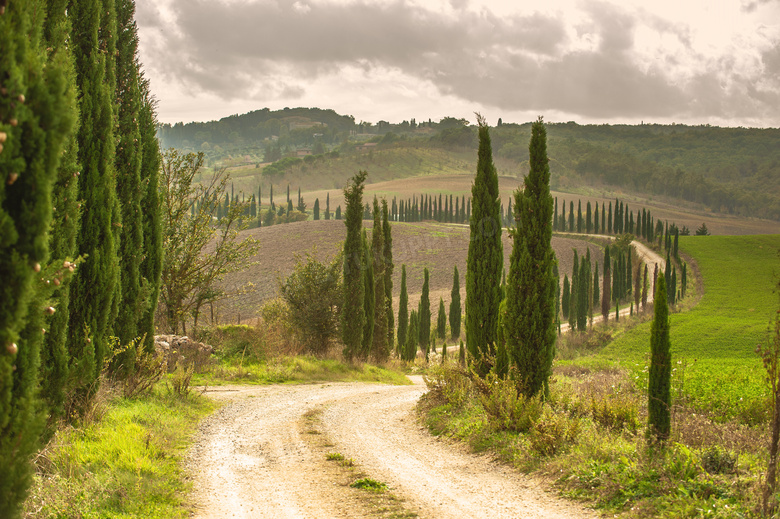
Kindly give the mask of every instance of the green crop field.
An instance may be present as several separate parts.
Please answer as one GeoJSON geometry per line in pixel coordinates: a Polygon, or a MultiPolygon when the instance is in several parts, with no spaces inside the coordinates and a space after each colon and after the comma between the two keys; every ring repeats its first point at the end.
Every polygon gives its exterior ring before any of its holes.
{"type": "MultiPolygon", "coordinates": [[[[689,311],[670,314],[672,353],[675,364],[674,382],[676,394],[687,399],[693,406],[710,412],[724,419],[736,417],[750,424],[764,419],[768,410],[768,394],[763,368],[755,350],[758,344],[766,340],[769,323],[778,307],[778,296],[775,290],[780,269],[780,235],[680,237],[680,248],[694,258],[699,265],[704,285],[704,294],[699,304],[689,311]]],[[[637,383],[646,384],[646,370],[650,338],[650,321],[622,333],[600,352],[587,361],[615,363],[636,371],[637,383]]]]}

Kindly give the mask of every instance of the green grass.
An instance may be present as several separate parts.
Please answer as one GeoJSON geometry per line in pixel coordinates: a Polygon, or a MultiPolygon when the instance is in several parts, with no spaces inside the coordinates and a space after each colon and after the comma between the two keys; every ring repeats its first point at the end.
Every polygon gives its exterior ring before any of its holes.
{"type": "Polygon", "coordinates": [[[185,497],[189,487],[179,465],[201,418],[213,411],[215,405],[204,397],[192,396],[182,399],[157,395],[132,400],[120,399],[111,403],[102,419],[78,429],[68,428],[60,430],[38,459],[39,471],[26,504],[27,513],[37,518],[62,517],[105,518],[165,518],[190,517],[185,497]]]}
{"type": "Polygon", "coordinates": [[[310,383],[331,381],[381,383],[407,385],[411,383],[400,370],[389,367],[380,367],[368,364],[358,363],[350,364],[339,360],[302,356],[282,357],[260,362],[245,362],[240,366],[238,357],[226,360],[204,373],[194,374],[192,381],[192,385],[220,385],[238,383],[255,384],[310,383]]]}
{"type": "MultiPolygon", "coordinates": [[[[738,417],[748,423],[757,423],[766,418],[768,392],[761,363],[755,352],[756,345],[765,340],[770,320],[778,308],[778,297],[774,290],[780,266],[778,259],[780,236],[776,235],[680,237],[680,249],[694,257],[699,266],[704,284],[704,294],[699,304],[689,311],[670,314],[672,357],[676,362],[678,390],[697,407],[712,412],[724,419],[738,417]]],[[[645,381],[651,322],[646,322],[624,332],[600,352],[584,363],[611,361],[633,370],[641,387],[645,381]]]]}

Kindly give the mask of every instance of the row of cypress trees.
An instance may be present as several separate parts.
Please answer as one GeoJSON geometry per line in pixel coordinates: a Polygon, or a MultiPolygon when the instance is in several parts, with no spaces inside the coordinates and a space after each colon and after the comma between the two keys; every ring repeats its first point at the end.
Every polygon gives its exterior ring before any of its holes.
{"type": "Polygon", "coordinates": [[[112,372],[119,377],[133,369],[135,351],[132,347],[113,357],[112,346],[117,340],[125,346],[138,337],[146,337],[144,346],[153,349],[154,313],[158,295],[162,245],[157,196],[159,157],[153,101],[139,65],[133,0],[8,0],[0,5],[0,149],[0,250],[5,260],[0,266],[0,511],[1,517],[17,517],[30,480],[30,458],[48,421],[48,433],[61,418],[74,418],[86,409],[99,384],[99,376],[110,358],[112,372]]]}

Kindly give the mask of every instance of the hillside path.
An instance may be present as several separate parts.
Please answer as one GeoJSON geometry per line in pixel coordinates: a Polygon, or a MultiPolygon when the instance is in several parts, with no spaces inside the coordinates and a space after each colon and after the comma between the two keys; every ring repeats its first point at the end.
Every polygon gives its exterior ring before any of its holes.
{"type": "Polygon", "coordinates": [[[334,461],[326,461],[326,454],[334,451],[354,460],[357,470],[388,485],[389,491],[400,499],[405,511],[422,518],[516,518],[559,519],[595,518],[598,514],[546,492],[542,483],[482,456],[470,454],[461,446],[432,436],[417,423],[413,407],[426,389],[420,377],[415,377],[415,385],[401,386],[355,383],[337,383],[291,386],[235,386],[214,388],[206,394],[226,404],[204,422],[189,457],[188,468],[193,483],[192,502],[195,519],[245,518],[313,518],[317,519],[377,517],[377,512],[364,497],[367,492],[348,487],[350,480],[334,461]]]}

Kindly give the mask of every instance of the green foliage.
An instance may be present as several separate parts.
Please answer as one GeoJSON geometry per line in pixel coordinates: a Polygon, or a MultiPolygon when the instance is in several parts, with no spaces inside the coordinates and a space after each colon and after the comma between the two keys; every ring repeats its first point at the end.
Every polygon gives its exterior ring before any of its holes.
{"type": "Polygon", "coordinates": [[[71,284],[69,330],[68,342],[71,356],[72,380],[82,395],[96,390],[104,359],[108,356],[108,337],[119,306],[119,265],[117,253],[121,219],[115,176],[114,94],[116,81],[113,59],[116,50],[114,1],[102,0],[87,0],[70,5],[68,12],[72,25],[70,43],[75,59],[76,80],[80,94],[81,122],[78,135],[79,161],[82,169],[79,179],[78,195],[82,205],[80,229],[77,239],[77,252],[86,259],[79,267],[71,284]],[[89,336],[84,335],[85,325],[89,330],[89,336]],[[93,50],[103,49],[99,54],[93,50]]]}
{"type": "Polygon", "coordinates": [[[407,341],[407,337],[409,321],[407,284],[406,269],[405,264],[403,264],[401,274],[401,284],[398,315],[398,347],[399,356],[404,349],[407,341]]]}
{"type": "Polygon", "coordinates": [[[384,282],[387,328],[387,348],[388,354],[394,347],[394,329],[393,296],[393,288],[392,275],[394,269],[392,247],[392,234],[389,220],[387,200],[383,197],[382,202],[382,214],[383,250],[384,282]]]}
{"type": "Polygon", "coordinates": [[[373,263],[374,325],[371,349],[371,357],[377,362],[382,363],[388,359],[390,352],[388,341],[387,294],[385,287],[386,272],[385,267],[384,231],[382,225],[382,215],[377,198],[373,199],[373,216],[374,222],[372,230],[371,251],[370,259],[373,263]]]}
{"type": "Polygon", "coordinates": [[[364,268],[362,272],[363,276],[364,294],[364,310],[365,320],[362,337],[361,347],[359,355],[359,359],[367,359],[371,351],[373,341],[374,325],[376,316],[375,309],[375,300],[374,265],[372,259],[372,253],[367,238],[366,229],[362,229],[363,261],[364,268]]]}
{"type": "Polygon", "coordinates": [[[412,310],[409,316],[409,325],[406,338],[401,356],[402,360],[409,362],[414,361],[417,352],[419,332],[419,317],[416,310],[412,310]]]}
{"type": "Polygon", "coordinates": [[[311,254],[307,254],[305,262],[299,257],[291,274],[280,287],[280,292],[289,309],[289,318],[301,341],[309,351],[317,355],[327,354],[332,341],[338,337],[340,309],[343,295],[341,279],[342,258],[337,256],[329,265],[319,262],[311,254]]]}
{"type": "Polygon", "coordinates": [[[655,291],[654,302],[654,317],[651,329],[651,351],[648,393],[648,438],[652,441],[663,442],[669,438],[671,423],[671,360],[669,332],[669,320],[665,279],[661,277],[655,291]]]}
{"type": "Polygon", "coordinates": [[[608,394],[600,398],[592,398],[590,405],[591,416],[595,422],[604,427],[616,432],[626,431],[635,434],[639,426],[638,414],[636,404],[631,399],[621,395],[608,394]]]}
{"type": "Polygon", "coordinates": [[[442,339],[446,339],[446,330],[447,318],[446,311],[444,303],[443,298],[440,297],[440,302],[438,310],[437,319],[437,338],[442,339]]]}
{"type": "Polygon", "coordinates": [[[421,349],[425,354],[427,359],[430,346],[431,324],[431,313],[429,291],[429,272],[427,266],[424,270],[424,278],[421,297],[418,308],[419,327],[418,330],[418,343],[421,349]]]}
{"type": "Polygon", "coordinates": [[[553,271],[557,262],[551,243],[552,235],[553,199],[550,193],[550,176],[547,152],[545,125],[540,117],[532,126],[532,134],[529,146],[530,170],[524,181],[524,189],[515,191],[515,220],[518,226],[510,231],[513,243],[507,287],[507,309],[504,323],[507,341],[506,346],[512,368],[516,370],[521,389],[527,397],[532,397],[542,390],[550,377],[557,333],[555,325],[557,314],[556,299],[558,280],[553,271]]]}
{"type": "MultiPolygon", "coordinates": [[[[500,285],[503,268],[503,248],[501,240],[501,220],[497,173],[493,161],[489,130],[483,118],[479,117],[479,146],[476,176],[472,188],[470,231],[466,278],[466,344],[473,360],[495,355],[494,346],[497,334],[498,307],[501,300],[500,285]]],[[[477,372],[484,376],[491,367],[476,360],[477,364],[477,372]]]]}
{"type": "Polygon", "coordinates": [[[579,419],[570,417],[552,412],[549,408],[545,408],[540,416],[534,421],[532,431],[529,436],[530,446],[533,452],[543,457],[550,457],[558,454],[572,444],[576,442],[580,432],[580,423],[579,419]]]}
{"type": "Polygon", "coordinates": [[[369,491],[374,492],[385,492],[387,489],[387,485],[383,483],[368,477],[364,477],[356,480],[350,484],[350,487],[369,491]]]}
{"type": "Polygon", "coordinates": [[[52,294],[40,277],[53,275],[51,268],[44,269],[48,255],[48,231],[52,216],[51,188],[57,178],[57,168],[74,123],[73,89],[68,76],[68,66],[64,56],[47,56],[42,38],[44,1],[12,2],[0,18],[0,73],[3,89],[0,99],[0,250],[4,259],[0,267],[0,414],[0,517],[19,517],[19,508],[30,482],[31,470],[29,459],[36,448],[42,423],[37,397],[40,352],[43,339],[41,328],[47,306],[45,300],[52,294]]]}
{"type": "Polygon", "coordinates": [[[343,274],[344,298],[342,306],[341,322],[342,340],[345,346],[343,355],[349,360],[359,355],[363,337],[363,330],[366,320],[365,308],[365,291],[363,274],[364,262],[364,250],[362,240],[362,196],[367,172],[361,171],[352,178],[344,191],[344,196],[346,204],[345,221],[347,230],[343,253],[343,274]]]}
{"type": "Polygon", "coordinates": [[[460,337],[461,329],[461,315],[462,311],[461,307],[460,286],[460,280],[457,265],[454,266],[453,279],[449,312],[449,320],[452,339],[457,339],[460,337]]]}

